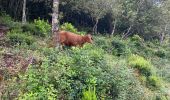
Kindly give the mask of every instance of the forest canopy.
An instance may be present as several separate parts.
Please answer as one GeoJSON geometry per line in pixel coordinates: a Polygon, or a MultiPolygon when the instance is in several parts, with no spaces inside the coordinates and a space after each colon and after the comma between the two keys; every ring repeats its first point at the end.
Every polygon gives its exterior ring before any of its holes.
{"type": "MultiPolygon", "coordinates": [[[[106,34],[104,33],[111,34],[119,34],[123,36],[125,38],[131,35],[136,34],[140,35],[146,39],[151,39],[155,38],[161,41],[163,41],[161,39],[166,37],[168,35],[169,31],[169,26],[170,20],[169,22],[170,12],[169,8],[170,6],[170,0],[60,0],[59,13],[60,24],[67,22],[71,23],[77,27],[82,27],[77,29],[85,29],[97,33],[106,34]]],[[[51,22],[52,4],[51,0],[27,0],[26,11],[27,20],[31,21],[36,18],[47,19],[51,22]]],[[[5,12],[10,15],[17,20],[21,20],[22,14],[22,5],[23,1],[21,0],[0,0],[0,10],[5,12]]]]}

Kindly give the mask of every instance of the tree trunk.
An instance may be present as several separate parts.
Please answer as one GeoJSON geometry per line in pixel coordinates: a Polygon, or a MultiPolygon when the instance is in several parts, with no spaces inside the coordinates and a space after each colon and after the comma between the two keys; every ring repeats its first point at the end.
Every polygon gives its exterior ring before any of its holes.
{"type": "Polygon", "coordinates": [[[56,37],[56,46],[58,49],[59,45],[59,39],[58,32],[57,32],[59,29],[58,21],[59,23],[58,19],[59,15],[59,0],[53,0],[53,8],[52,21],[52,34],[54,35],[55,33],[56,37]]]}
{"type": "Polygon", "coordinates": [[[95,24],[93,28],[93,33],[95,33],[96,35],[97,31],[98,19],[96,19],[95,22],[95,24]]]}
{"type": "Polygon", "coordinates": [[[115,20],[113,29],[111,35],[112,37],[115,32],[117,21],[118,20],[115,20]]]}
{"type": "Polygon", "coordinates": [[[164,33],[163,31],[160,35],[160,44],[162,44],[164,39],[165,34],[164,33]]]}
{"type": "Polygon", "coordinates": [[[122,38],[124,39],[130,35],[129,33],[132,27],[133,26],[130,26],[125,34],[123,34],[122,38]]]}
{"type": "Polygon", "coordinates": [[[58,32],[59,26],[58,24],[59,20],[58,22],[59,10],[59,0],[53,0],[53,8],[52,21],[52,33],[56,32],[57,30],[58,32]]]}
{"type": "Polygon", "coordinates": [[[25,24],[26,22],[26,0],[23,0],[23,6],[22,19],[22,24],[25,24]]]}
{"type": "Polygon", "coordinates": [[[165,33],[167,29],[167,25],[165,25],[164,32],[163,31],[160,35],[160,44],[162,44],[165,38],[165,33]]]}

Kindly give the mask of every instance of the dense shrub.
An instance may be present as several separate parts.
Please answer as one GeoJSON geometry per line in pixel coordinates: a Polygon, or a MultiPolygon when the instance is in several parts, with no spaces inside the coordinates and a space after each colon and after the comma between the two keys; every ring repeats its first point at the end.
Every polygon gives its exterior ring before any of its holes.
{"type": "Polygon", "coordinates": [[[150,62],[146,60],[142,57],[137,55],[132,55],[128,58],[128,62],[130,66],[138,69],[140,73],[147,77],[153,74],[152,71],[152,66],[150,62]]]}
{"type": "Polygon", "coordinates": [[[68,22],[64,23],[60,26],[60,30],[63,30],[75,33],[81,35],[90,34],[85,32],[85,31],[78,32],[78,29],[74,27],[71,23],[66,23],[68,22]]]}
{"type": "Polygon", "coordinates": [[[160,89],[161,85],[161,81],[160,78],[159,78],[156,76],[149,76],[147,83],[148,82],[147,84],[149,88],[150,87],[152,89],[160,89]]]}
{"type": "Polygon", "coordinates": [[[130,41],[127,41],[127,44],[130,49],[131,53],[140,55],[146,57],[150,57],[154,55],[155,49],[155,48],[150,45],[153,45],[149,43],[151,42],[146,43],[148,42],[144,42],[144,40],[140,37],[137,35],[135,35],[128,40],[130,41]]]}
{"type": "Polygon", "coordinates": [[[91,87],[88,87],[88,90],[84,91],[83,90],[83,95],[82,100],[97,100],[96,93],[95,94],[96,91],[95,86],[92,91],[91,87]]]}
{"type": "Polygon", "coordinates": [[[35,26],[39,31],[40,34],[35,34],[38,35],[43,36],[47,36],[51,31],[51,27],[49,23],[47,22],[49,21],[46,21],[42,19],[43,20],[37,19],[35,19],[34,22],[35,26]]]}
{"type": "Polygon", "coordinates": [[[117,56],[124,55],[128,54],[129,53],[128,49],[126,45],[123,41],[117,39],[113,39],[112,43],[111,41],[113,49],[113,54],[117,56]]]}
{"type": "Polygon", "coordinates": [[[132,41],[141,42],[139,41],[144,41],[139,35],[134,35],[131,39],[132,41]]]}
{"type": "MultiPolygon", "coordinates": [[[[109,65],[113,61],[109,61],[112,59],[107,59],[102,55],[104,55],[102,50],[98,48],[96,49],[92,47],[88,46],[83,47],[82,49],[74,48],[70,51],[72,52],[70,56],[72,57],[73,64],[70,70],[73,70],[71,71],[72,73],[70,77],[70,73],[65,80],[66,78],[62,78],[65,84],[65,82],[72,82],[69,84],[69,88],[64,89],[65,93],[69,93],[72,91],[71,95],[73,96],[72,98],[76,99],[81,98],[83,90],[88,87],[89,84],[96,84],[96,92],[98,99],[103,99],[101,98],[110,99],[119,99],[124,100],[129,99],[134,100],[140,97],[142,93],[142,89],[141,89],[139,84],[136,80],[135,82],[135,77],[133,76],[131,71],[124,65],[121,64],[123,64],[122,62],[119,66],[117,63],[109,65]],[[136,88],[129,88],[130,84],[136,88]],[[136,95],[136,98],[135,98],[131,95],[136,95]]],[[[59,86],[62,87],[64,86],[59,86]]]]}
{"type": "Polygon", "coordinates": [[[151,63],[143,58],[143,57],[137,55],[133,55],[129,57],[128,61],[130,66],[138,69],[140,74],[144,75],[145,76],[140,76],[140,80],[143,85],[145,85],[151,89],[160,89],[161,87],[161,78],[160,78],[154,75],[156,74],[155,71],[156,71],[153,67],[151,63]]]}
{"type": "Polygon", "coordinates": [[[153,57],[152,62],[157,69],[157,75],[167,81],[170,82],[170,71],[169,67],[170,63],[169,59],[161,58],[154,58],[153,57]]]}
{"type": "Polygon", "coordinates": [[[60,28],[61,28],[61,30],[69,31],[75,33],[77,33],[77,29],[70,23],[66,23],[62,24],[60,28]]]}
{"type": "Polygon", "coordinates": [[[111,48],[111,41],[106,38],[107,37],[99,36],[94,36],[94,38],[93,38],[95,42],[94,42],[96,46],[101,48],[107,52],[108,53],[112,53],[112,49],[114,48],[111,48]]]}
{"type": "Polygon", "coordinates": [[[10,43],[10,44],[14,45],[18,44],[27,43],[29,45],[33,43],[34,41],[35,43],[35,41],[34,37],[26,33],[23,33],[18,30],[11,30],[13,31],[8,32],[7,37],[10,43]]]}
{"type": "Polygon", "coordinates": [[[22,26],[23,32],[29,32],[34,35],[44,37],[50,34],[51,30],[51,27],[49,23],[47,22],[49,21],[46,21],[42,19],[43,20],[39,19],[35,19],[33,23],[27,23],[22,26]]]}
{"type": "Polygon", "coordinates": [[[14,20],[8,15],[4,13],[3,12],[0,16],[0,23],[3,24],[7,25],[10,29],[21,29],[22,24],[18,22],[14,22],[14,20]]]}
{"type": "Polygon", "coordinates": [[[23,32],[29,32],[34,35],[39,34],[40,34],[39,30],[36,28],[35,24],[31,23],[27,23],[22,26],[23,32]]]}
{"type": "MultiPolygon", "coordinates": [[[[22,29],[13,30],[9,32],[7,36],[10,42],[15,44],[19,43],[23,45],[16,46],[11,50],[16,52],[23,51],[23,52],[27,58],[30,54],[35,56],[36,60],[40,59],[41,63],[35,64],[30,65],[26,73],[17,75],[6,82],[9,84],[4,87],[6,88],[2,93],[2,99],[8,99],[15,98],[21,100],[35,99],[68,100],[81,100],[79,99],[88,100],[103,100],[101,99],[110,100],[150,100],[158,98],[165,98],[163,93],[159,96],[155,93],[160,92],[160,88],[162,87],[162,80],[159,76],[163,76],[165,79],[165,76],[168,72],[168,64],[169,59],[167,58],[167,62],[161,62],[159,57],[165,61],[165,57],[161,55],[156,57],[158,59],[151,59],[152,63],[143,57],[150,58],[152,54],[155,57],[154,51],[157,50],[157,45],[145,42],[139,36],[135,36],[130,39],[123,40],[119,37],[114,37],[94,36],[94,44],[86,44],[81,48],[74,47],[66,48],[60,51],[59,49],[55,48],[47,48],[45,41],[37,39],[36,43],[32,35],[28,34],[41,35],[37,32],[40,32],[45,31],[41,21],[37,21],[37,25],[42,27],[38,29],[35,23],[31,24],[25,24],[22,29]],[[157,73],[154,72],[156,68],[154,68],[155,66],[158,68],[157,73]],[[132,53],[137,55],[126,55],[132,53]],[[125,57],[129,56],[127,60],[125,57]],[[21,43],[26,43],[24,45],[21,43]],[[121,56],[125,58],[119,57],[121,56]],[[145,55],[141,56],[138,55],[145,55]],[[162,68],[167,67],[164,69],[162,68]]],[[[85,34],[85,32],[77,32],[76,28],[70,24],[66,23],[62,27],[78,34],[85,34]]],[[[162,51],[167,51],[167,49],[163,49],[162,51]]],[[[168,75],[166,77],[167,78],[170,76],[168,75]]]]}
{"type": "Polygon", "coordinates": [[[155,54],[156,55],[159,57],[163,58],[166,57],[166,53],[164,49],[160,49],[156,51],[155,54]]]}
{"type": "MultiPolygon", "coordinates": [[[[103,99],[126,100],[136,100],[140,99],[144,95],[142,87],[139,82],[135,77],[132,70],[126,67],[126,62],[122,60],[120,61],[116,59],[112,58],[112,56],[104,54],[104,52],[102,49],[94,47],[95,46],[87,44],[82,48],[78,48],[74,47],[60,52],[56,49],[50,48],[41,48],[36,50],[35,52],[39,52],[42,56],[43,61],[41,66],[37,65],[32,65],[29,69],[25,74],[20,76],[18,81],[9,87],[17,89],[14,91],[19,92],[19,99],[29,99],[27,98],[35,99],[39,99],[43,98],[48,99],[55,99],[53,98],[60,99],[87,99],[90,95],[94,95],[94,99],[103,99]],[[89,86],[97,88],[94,90],[89,88],[89,86]],[[20,86],[14,88],[18,83],[19,82],[20,86]]],[[[39,56],[41,55],[36,55],[39,56]]]]}

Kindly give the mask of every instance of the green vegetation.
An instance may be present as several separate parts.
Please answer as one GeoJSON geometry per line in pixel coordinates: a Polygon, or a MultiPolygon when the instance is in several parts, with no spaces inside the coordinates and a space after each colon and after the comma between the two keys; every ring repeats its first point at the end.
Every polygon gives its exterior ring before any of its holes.
{"type": "Polygon", "coordinates": [[[33,43],[34,41],[35,43],[35,40],[33,36],[29,35],[29,33],[25,33],[19,30],[10,30],[12,31],[8,32],[7,37],[9,41],[10,44],[13,45],[24,43],[27,43],[29,45],[33,43]]]}
{"type": "Polygon", "coordinates": [[[96,93],[95,95],[96,91],[95,86],[93,90],[92,91],[90,86],[87,91],[83,91],[83,96],[82,100],[97,100],[96,93]]]}
{"type": "MultiPolygon", "coordinates": [[[[4,79],[0,83],[0,99],[5,100],[11,100],[15,99],[20,100],[87,100],[170,100],[170,94],[168,94],[170,83],[169,65],[170,63],[170,52],[169,41],[161,45],[159,41],[155,40],[151,41],[146,41],[138,35],[134,35],[126,39],[122,39],[122,36],[118,35],[109,37],[106,35],[93,35],[94,40],[94,44],[85,44],[82,48],[76,47],[64,48],[60,50],[56,48],[48,48],[48,39],[50,35],[50,25],[46,21],[38,19],[33,22],[22,25],[18,22],[14,22],[9,16],[5,15],[5,17],[0,17],[3,22],[7,19],[6,25],[12,29],[1,39],[9,45],[0,45],[0,78],[4,79]],[[18,23],[16,27],[12,24],[18,23]],[[23,71],[24,67],[26,67],[26,71],[23,71]],[[33,62],[29,63],[30,59],[33,62]]],[[[65,23],[61,25],[61,29],[67,30],[79,34],[84,34],[87,32],[79,32],[71,23],[65,23]]]]}
{"type": "Polygon", "coordinates": [[[143,58],[143,57],[136,55],[131,55],[128,60],[130,66],[131,66],[138,69],[140,73],[147,77],[152,75],[152,72],[151,72],[153,69],[151,63],[143,58]]]}
{"type": "Polygon", "coordinates": [[[61,30],[69,31],[75,33],[77,33],[77,29],[70,23],[65,23],[61,25],[61,30]]]}

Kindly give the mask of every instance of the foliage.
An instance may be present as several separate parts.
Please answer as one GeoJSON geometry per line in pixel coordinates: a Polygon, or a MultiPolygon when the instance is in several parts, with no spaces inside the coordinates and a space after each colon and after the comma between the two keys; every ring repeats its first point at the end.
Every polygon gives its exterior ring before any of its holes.
{"type": "Polygon", "coordinates": [[[120,40],[116,39],[115,38],[112,42],[113,52],[113,54],[117,56],[124,55],[128,54],[128,52],[129,54],[128,49],[125,43],[120,40]]]}
{"type": "MultiPolygon", "coordinates": [[[[20,75],[20,81],[19,81],[21,85],[19,87],[15,87],[18,91],[20,93],[19,98],[22,99],[32,98],[39,99],[44,98],[49,99],[47,98],[70,99],[81,99],[84,94],[85,97],[85,94],[91,95],[92,92],[93,96],[95,91],[91,90],[83,91],[89,88],[89,86],[95,86],[96,90],[95,97],[93,98],[99,97],[99,99],[119,99],[124,100],[128,99],[135,100],[141,98],[142,94],[142,89],[139,83],[135,78],[132,71],[127,67],[124,61],[119,62],[118,59],[114,61],[112,57],[108,55],[105,55],[103,50],[87,44],[82,48],[78,48],[74,47],[70,49],[60,52],[57,51],[59,50],[44,48],[40,48],[37,52],[41,52],[43,56],[43,61],[42,65],[34,65],[30,66],[29,70],[24,75],[20,75]],[[88,92],[87,91],[92,91],[88,92]]],[[[39,56],[41,55],[36,55],[39,56]]]]}
{"type": "Polygon", "coordinates": [[[152,89],[156,89],[154,88],[159,89],[161,88],[161,82],[160,78],[159,78],[156,76],[149,76],[148,81],[148,88],[150,85],[152,89]]]}
{"type": "Polygon", "coordinates": [[[132,41],[141,42],[144,40],[138,35],[134,35],[131,39],[132,41]]]}
{"type": "Polygon", "coordinates": [[[128,58],[128,62],[131,67],[137,68],[140,72],[142,74],[147,77],[148,77],[153,74],[152,71],[152,66],[150,62],[146,60],[142,57],[137,55],[132,55],[128,58]]]}
{"type": "MultiPolygon", "coordinates": [[[[168,56],[170,49],[168,44],[161,45],[157,42],[152,41],[148,42],[144,41],[141,37],[135,35],[131,38],[124,40],[119,36],[111,37],[94,35],[94,44],[85,44],[82,48],[76,47],[65,48],[61,50],[57,48],[48,48],[47,46],[46,39],[41,37],[41,38],[36,37],[29,34],[33,34],[30,29],[25,31],[20,28],[15,30],[11,30],[8,34],[7,37],[12,44],[14,39],[19,40],[21,45],[9,47],[5,47],[0,51],[0,55],[1,55],[5,52],[9,52],[13,54],[20,55],[26,58],[30,57],[30,55],[34,57],[32,64],[30,64],[26,72],[22,73],[18,72],[17,74],[11,75],[10,71],[13,72],[10,69],[6,68],[7,72],[5,74],[4,79],[0,85],[0,95],[2,100],[7,99],[21,99],[19,100],[27,99],[25,100],[34,99],[47,99],[54,100],[58,99],[65,100],[77,100],[90,98],[93,94],[93,100],[99,99],[103,100],[146,100],[165,99],[167,95],[164,90],[169,90],[168,83],[169,85],[169,60],[168,56]],[[157,50],[161,50],[165,56],[160,56],[156,55],[157,50]],[[27,40],[28,37],[33,39],[27,40]],[[12,39],[9,37],[13,37],[12,39]]],[[[16,68],[20,68],[22,66],[17,59],[16,62],[16,68]]],[[[0,56],[0,62],[3,61],[4,57],[0,56]]],[[[76,27],[72,27],[73,31],[76,27]]],[[[18,41],[13,42],[18,44],[18,41]]],[[[0,75],[2,70],[0,68],[0,75]]]]}
{"type": "Polygon", "coordinates": [[[146,60],[142,57],[137,55],[133,55],[129,57],[128,61],[130,66],[131,66],[138,69],[140,74],[141,74],[145,76],[140,76],[140,81],[141,79],[142,84],[144,84],[148,87],[152,89],[160,89],[162,85],[161,84],[161,78],[160,78],[154,75],[156,74],[155,71],[155,70],[149,61],[146,60]]]}
{"type": "Polygon", "coordinates": [[[96,37],[94,37],[95,45],[101,48],[105,51],[109,53],[112,53],[113,48],[112,50],[111,45],[110,39],[109,41],[106,37],[100,36],[96,37]]]}
{"type": "Polygon", "coordinates": [[[45,37],[46,36],[50,35],[51,26],[49,24],[47,20],[46,22],[43,18],[42,21],[39,17],[39,19],[35,19],[34,22],[35,23],[27,23],[22,26],[23,33],[24,32],[29,32],[34,35],[37,36],[45,37]]]}
{"type": "MultiPolygon", "coordinates": [[[[158,0],[160,1],[154,0],[141,1],[137,0],[122,0],[124,1],[116,0],[106,0],[108,1],[102,0],[63,0],[62,2],[61,0],[60,11],[60,16],[63,15],[63,17],[61,21],[62,23],[66,22],[70,22],[77,26],[81,26],[88,27],[92,28],[96,22],[96,20],[100,20],[98,22],[98,30],[101,30],[102,33],[106,32],[110,33],[113,29],[115,23],[116,23],[115,32],[120,34],[123,35],[129,36],[133,34],[137,34],[143,37],[148,40],[155,38],[156,38],[160,40],[162,35],[164,39],[166,35],[167,36],[169,28],[168,26],[170,22],[169,17],[169,4],[170,6],[169,0],[158,0]],[[133,27],[129,30],[129,35],[125,33],[128,33],[127,30],[131,27],[133,27]]],[[[45,2],[44,0],[36,1],[31,0],[29,3],[28,7],[29,11],[27,13],[27,18],[33,21],[33,19],[40,17],[43,19],[49,19],[50,21],[50,13],[52,8],[51,3],[51,1],[47,1],[45,2]]],[[[14,18],[18,20],[21,20],[22,13],[22,1],[17,0],[17,2],[14,2],[14,0],[5,0],[7,1],[2,1],[1,5],[1,10],[3,10],[7,13],[14,18]]]]}
{"type": "Polygon", "coordinates": [[[17,30],[14,30],[10,31],[7,35],[7,37],[10,43],[13,45],[19,44],[26,43],[29,45],[33,43],[34,41],[35,43],[35,41],[34,37],[26,33],[22,33],[21,31],[17,30]]]}
{"type": "Polygon", "coordinates": [[[22,27],[23,32],[29,32],[34,35],[35,35],[39,33],[40,35],[39,31],[33,23],[25,23],[22,27]]]}
{"type": "Polygon", "coordinates": [[[83,95],[82,100],[97,100],[96,93],[95,95],[96,90],[94,86],[93,91],[90,86],[87,91],[83,91],[83,95]]]}
{"type": "Polygon", "coordinates": [[[70,23],[65,23],[61,25],[61,30],[69,31],[75,33],[77,33],[77,29],[70,23]]]}
{"type": "Polygon", "coordinates": [[[154,53],[156,54],[154,55],[158,55],[157,56],[162,58],[166,57],[166,53],[164,49],[160,49],[154,53]]]}
{"type": "Polygon", "coordinates": [[[43,20],[45,19],[40,20],[40,17],[39,19],[35,19],[34,21],[35,27],[39,30],[40,34],[38,35],[42,36],[46,36],[49,35],[49,34],[51,30],[50,31],[51,27],[48,22],[48,21],[43,20]]]}
{"type": "MultiPolygon", "coordinates": [[[[50,84],[51,78],[53,76],[50,76],[55,74],[53,73],[57,73],[57,71],[53,71],[49,68],[48,67],[48,62],[46,61],[45,60],[42,64],[41,68],[41,72],[40,70],[35,67],[37,66],[30,66],[30,68],[28,72],[23,76],[20,76],[22,85],[21,84],[21,88],[25,89],[27,91],[25,92],[21,91],[20,94],[19,99],[26,99],[26,100],[31,98],[34,99],[43,99],[54,100],[56,98],[56,94],[57,92],[54,87],[53,84],[50,84]],[[49,71],[52,73],[48,73],[49,71]],[[46,73],[47,74],[44,74],[42,73],[46,73]]],[[[56,75],[55,77],[57,77],[56,75]]]]}
{"type": "Polygon", "coordinates": [[[80,32],[78,32],[77,28],[76,28],[70,23],[66,23],[68,22],[64,23],[63,23],[60,28],[62,29],[60,30],[63,30],[75,33],[81,35],[85,35],[87,33],[82,31],[80,32]]]}
{"type": "Polygon", "coordinates": [[[21,23],[17,22],[13,22],[15,21],[10,17],[12,16],[7,15],[9,14],[3,13],[1,14],[0,15],[0,24],[4,24],[5,25],[11,29],[20,29],[21,27],[21,23]]]}

